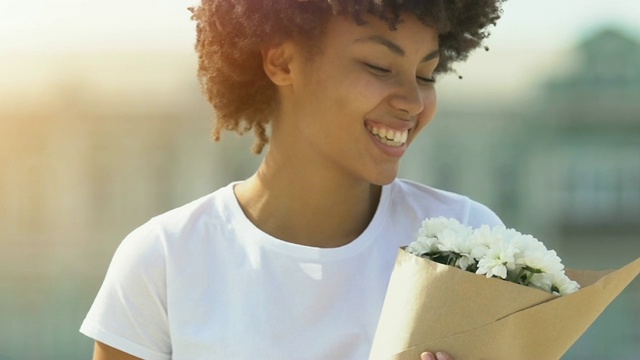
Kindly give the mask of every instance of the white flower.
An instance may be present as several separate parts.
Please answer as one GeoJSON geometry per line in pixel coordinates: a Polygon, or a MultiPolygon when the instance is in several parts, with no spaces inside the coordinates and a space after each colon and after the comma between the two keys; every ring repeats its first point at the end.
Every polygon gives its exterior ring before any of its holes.
{"type": "Polygon", "coordinates": [[[564,266],[554,250],[547,250],[543,251],[530,249],[523,252],[521,256],[517,259],[516,264],[531,269],[536,270],[536,272],[549,273],[558,273],[564,270],[564,266]]]}
{"type": "Polygon", "coordinates": [[[463,233],[449,229],[445,229],[438,234],[439,245],[440,251],[447,251],[456,253],[460,253],[462,248],[467,241],[467,236],[468,236],[466,232],[463,233]]]}
{"type": "Polygon", "coordinates": [[[470,267],[476,263],[475,259],[468,255],[463,255],[461,254],[460,258],[456,261],[455,266],[463,270],[467,270],[470,267]]]}
{"type": "Polygon", "coordinates": [[[419,229],[417,239],[406,248],[411,253],[420,256],[431,254],[451,253],[455,260],[458,256],[459,250],[472,232],[471,228],[461,224],[457,220],[441,217],[436,218],[429,218],[423,221],[421,228],[419,229]]]}
{"type": "Polygon", "coordinates": [[[522,234],[518,233],[519,234],[510,241],[515,242],[516,246],[524,253],[528,252],[535,253],[539,252],[542,253],[548,251],[544,244],[534,237],[530,235],[526,234],[522,234]]]}
{"type": "MultiPolygon", "coordinates": [[[[509,243],[503,243],[498,246],[492,246],[486,253],[484,257],[479,260],[478,265],[477,274],[484,274],[488,277],[497,276],[505,280],[507,276],[507,270],[511,270],[515,268],[515,261],[514,257],[517,250],[509,243]]],[[[498,245],[497,240],[493,245],[498,245]]]]}
{"type": "Polygon", "coordinates": [[[453,253],[457,258],[454,264],[457,267],[463,270],[467,270],[471,265],[475,265],[477,263],[476,259],[471,255],[473,251],[477,246],[473,237],[471,237],[472,229],[468,227],[464,227],[454,231],[446,228],[439,236],[440,242],[440,247],[442,251],[453,253]]]}
{"type": "Polygon", "coordinates": [[[559,271],[557,272],[543,273],[533,274],[530,279],[529,286],[557,295],[565,295],[577,291],[580,287],[578,283],[569,279],[566,275],[564,271],[559,271]]]}
{"type": "Polygon", "coordinates": [[[428,254],[434,253],[434,252],[438,251],[437,242],[437,238],[420,236],[417,240],[412,242],[407,248],[407,251],[417,256],[421,256],[428,254]]]}
{"type": "Polygon", "coordinates": [[[487,226],[483,226],[475,231],[474,235],[477,246],[471,254],[479,259],[478,264],[477,274],[484,274],[488,277],[497,276],[506,280],[509,271],[515,270],[516,266],[515,261],[515,257],[519,251],[513,239],[521,234],[512,229],[507,229],[501,225],[490,228],[487,226]]]}
{"type": "Polygon", "coordinates": [[[492,230],[488,225],[484,225],[472,232],[470,241],[474,246],[470,254],[474,259],[478,260],[484,257],[486,253],[489,249],[491,245],[493,237],[492,230]]]}
{"type": "Polygon", "coordinates": [[[569,279],[563,271],[558,273],[552,274],[550,279],[551,283],[551,290],[554,294],[559,295],[566,295],[575,292],[579,290],[580,286],[577,282],[569,279]]]}
{"type": "Polygon", "coordinates": [[[512,244],[516,249],[520,250],[519,245],[519,241],[523,238],[522,234],[514,229],[507,228],[503,225],[496,225],[492,230],[492,234],[495,240],[493,241],[499,241],[499,242],[512,244]]]}
{"type": "Polygon", "coordinates": [[[542,290],[546,292],[551,293],[552,285],[552,277],[555,275],[548,273],[533,273],[530,278],[528,286],[536,288],[542,290]]]}
{"type": "Polygon", "coordinates": [[[471,229],[464,225],[463,225],[453,218],[438,217],[436,218],[429,218],[423,221],[422,226],[419,231],[418,236],[435,237],[439,237],[437,236],[447,229],[457,233],[471,232],[471,229]]]}

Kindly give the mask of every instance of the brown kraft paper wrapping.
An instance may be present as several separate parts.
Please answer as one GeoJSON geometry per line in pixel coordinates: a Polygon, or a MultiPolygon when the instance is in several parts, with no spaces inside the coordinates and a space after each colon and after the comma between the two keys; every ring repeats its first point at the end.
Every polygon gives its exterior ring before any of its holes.
{"type": "Polygon", "coordinates": [[[400,249],[390,281],[369,360],[389,359],[404,360],[417,360],[424,351],[443,351],[449,353],[455,360],[484,359],[498,360],[559,359],[584,332],[602,312],[640,272],[640,258],[615,271],[584,271],[566,270],[567,275],[581,285],[580,291],[564,296],[558,296],[536,289],[498,279],[486,277],[418,257],[400,249]]]}

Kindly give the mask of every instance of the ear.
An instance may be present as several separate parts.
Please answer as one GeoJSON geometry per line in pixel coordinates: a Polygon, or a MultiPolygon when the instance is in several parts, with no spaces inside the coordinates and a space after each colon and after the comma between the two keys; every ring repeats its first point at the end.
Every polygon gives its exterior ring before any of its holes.
{"type": "Polygon", "coordinates": [[[292,83],[291,71],[291,67],[294,51],[294,45],[290,42],[286,42],[272,46],[262,49],[263,67],[266,74],[274,84],[281,86],[288,85],[292,83]]]}

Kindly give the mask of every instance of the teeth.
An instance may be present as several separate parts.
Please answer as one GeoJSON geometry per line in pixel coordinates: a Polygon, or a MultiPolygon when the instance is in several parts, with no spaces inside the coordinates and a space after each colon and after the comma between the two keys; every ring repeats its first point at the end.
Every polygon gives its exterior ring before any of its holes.
{"type": "Polygon", "coordinates": [[[384,139],[380,139],[381,142],[389,146],[397,147],[402,145],[402,143],[393,141],[385,138],[384,139]]]}
{"type": "Polygon", "coordinates": [[[394,140],[395,136],[395,134],[394,130],[387,130],[387,133],[386,138],[389,140],[394,140]]]}
{"type": "Polygon", "coordinates": [[[408,130],[396,130],[384,128],[379,128],[371,126],[368,126],[369,131],[374,135],[376,135],[382,143],[387,145],[396,147],[402,145],[407,142],[408,134],[408,130]]]}

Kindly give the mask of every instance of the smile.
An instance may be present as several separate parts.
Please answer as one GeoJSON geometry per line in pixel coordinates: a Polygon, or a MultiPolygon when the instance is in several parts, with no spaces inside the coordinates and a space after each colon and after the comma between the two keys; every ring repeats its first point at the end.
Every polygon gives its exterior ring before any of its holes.
{"type": "Polygon", "coordinates": [[[388,146],[399,147],[405,144],[407,140],[408,136],[408,130],[397,130],[385,127],[381,127],[369,124],[367,124],[367,128],[372,135],[379,139],[379,141],[388,146]]]}

